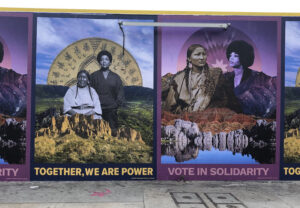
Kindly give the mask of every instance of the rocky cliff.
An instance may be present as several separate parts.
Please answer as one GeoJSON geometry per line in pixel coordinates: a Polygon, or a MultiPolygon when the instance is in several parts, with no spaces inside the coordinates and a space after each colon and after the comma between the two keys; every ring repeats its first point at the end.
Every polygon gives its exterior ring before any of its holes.
{"type": "Polygon", "coordinates": [[[300,127],[300,109],[299,109],[294,112],[286,116],[285,117],[284,121],[285,127],[284,125],[285,131],[289,131],[291,129],[299,129],[300,127]]]}
{"type": "Polygon", "coordinates": [[[134,129],[124,127],[118,128],[116,136],[112,136],[108,122],[101,120],[94,120],[92,116],[86,116],[78,114],[70,117],[66,116],[52,116],[49,122],[44,122],[45,127],[36,130],[35,145],[35,162],[42,163],[96,163],[151,163],[153,155],[153,147],[145,144],[140,133],[134,129]]]}
{"type": "MultiPolygon", "coordinates": [[[[87,116],[79,114],[75,114],[74,116],[70,116],[62,115],[52,116],[51,119],[46,119],[43,124],[44,127],[36,131],[36,137],[50,137],[48,138],[55,137],[61,137],[68,134],[72,135],[73,134],[78,136],[82,138],[90,138],[101,137],[105,139],[112,137],[112,133],[108,123],[102,119],[100,120],[98,119],[94,121],[93,116],[87,116]]],[[[144,143],[142,139],[141,134],[135,130],[127,127],[123,127],[118,129],[116,138],[123,139],[129,141],[136,141],[144,143]]]]}
{"type": "Polygon", "coordinates": [[[175,120],[180,119],[190,121],[198,125],[200,131],[205,132],[209,131],[213,134],[218,133],[222,131],[227,132],[240,129],[247,129],[251,128],[256,124],[256,120],[252,116],[241,114],[236,113],[230,109],[224,108],[209,108],[204,111],[200,112],[186,113],[180,115],[171,113],[166,111],[162,111],[162,118],[161,123],[165,126],[174,124],[175,120]]]}
{"type": "Polygon", "coordinates": [[[22,75],[17,73],[11,69],[8,69],[0,67],[0,113],[12,116],[25,117],[26,117],[26,102],[27,82],[27,75],[22,75]]]}

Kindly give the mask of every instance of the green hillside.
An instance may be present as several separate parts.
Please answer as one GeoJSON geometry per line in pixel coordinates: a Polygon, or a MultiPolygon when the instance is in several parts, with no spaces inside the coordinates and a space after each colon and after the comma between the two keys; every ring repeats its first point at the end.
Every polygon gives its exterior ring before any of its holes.
{"type": "Polygon", "coordinates": [[[285,115],[289,115],[294,112],[300,109],[300,87],[285,87],[285,100],[284,113],[285,115]]]}

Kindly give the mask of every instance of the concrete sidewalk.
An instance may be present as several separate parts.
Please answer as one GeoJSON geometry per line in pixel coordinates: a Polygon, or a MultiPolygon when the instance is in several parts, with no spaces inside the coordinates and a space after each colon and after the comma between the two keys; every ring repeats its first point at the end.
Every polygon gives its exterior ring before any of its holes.
{"type": "Polygon", "coordinates": [[[0,182],[0,208],[97,208],[183,208],[276,208],[295,208],[300,207],[300,182],[264,181],[250,181],[244,182],[236,181],[232,182],[222,181],[211,181],[207,182],[197,181],[178,182],[174,181],[99,181],[93,182],[89,181],[83,181],[79,182],[0,182]]]}

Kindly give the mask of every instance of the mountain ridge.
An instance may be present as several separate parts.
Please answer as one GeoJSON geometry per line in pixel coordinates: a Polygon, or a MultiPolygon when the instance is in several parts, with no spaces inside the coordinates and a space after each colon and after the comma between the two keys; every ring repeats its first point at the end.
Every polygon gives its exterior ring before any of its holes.
{"type": "Polygon", "coordinates": [[[1,67],[0,68],[0,113],[11,116],[24,117],[26,117],[26,104],[27,84],[27,74],[22,75],[16,72],[12,69],[8,69],[1,67]]]}

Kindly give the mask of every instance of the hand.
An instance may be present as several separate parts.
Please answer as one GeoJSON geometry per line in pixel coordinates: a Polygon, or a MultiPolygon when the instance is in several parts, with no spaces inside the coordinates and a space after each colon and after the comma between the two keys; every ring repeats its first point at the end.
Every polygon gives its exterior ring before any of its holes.
{"type": "Polygon", "coordinates": [[[87,104],[83,104],[79,106],[82,108],[84,108],[90,106],[87,104]]]}

